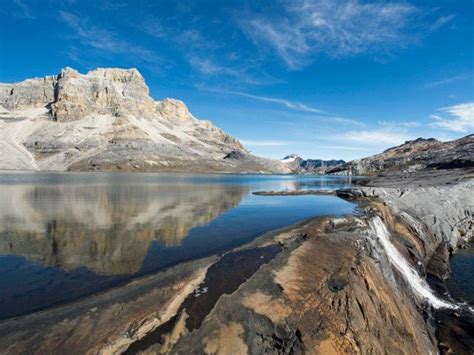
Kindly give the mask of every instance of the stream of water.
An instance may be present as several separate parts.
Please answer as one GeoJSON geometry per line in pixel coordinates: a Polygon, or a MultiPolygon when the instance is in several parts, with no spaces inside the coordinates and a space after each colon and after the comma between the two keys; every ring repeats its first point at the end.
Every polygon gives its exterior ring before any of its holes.
{"type": "Polygon", "coordinates": [[[374,234],[380,242],[384,249],[390,261],[405,279],[410,286],[414,294],[427,301],[435,308],[449,308],[454,309],[459,307],[447,301],[442,300],[435,295],[427,283],[408,262],[392,243],[390,240],[390,233],[382,220],[378,215],[369,222],[374,234]]]}

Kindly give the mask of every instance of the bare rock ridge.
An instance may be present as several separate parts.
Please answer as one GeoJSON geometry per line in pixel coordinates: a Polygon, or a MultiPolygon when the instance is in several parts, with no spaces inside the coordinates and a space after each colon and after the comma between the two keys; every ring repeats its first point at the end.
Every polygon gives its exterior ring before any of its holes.
{"type": "Polygon", "coordinates": [[[470,169],[474,168],[474,134],[472,134],[457,140],[446,142],[442,142],[432,138],[427,139],[419,138],[415,140],[405,142],[404,144],[386,150],[379,154],[358,160],[354,160],[350,162],[327,169],[327,174],[352,175],[366,175],[371,176],[383,173],[410,173],[433,169],[439,170],[454,169],[470,169]]]}
{"type": "Polygon", "coordinates": [[[0,84],[0,153],[0,169],[53,170],[94,170],[220,172],[274,172],[285,173],[291,170],[280,162],[256,157],[250,154],[237,139],[227,134],[208,121],[196,119],[182,101],[169,98],[157,101],[150,97],[148,88],[141,74],[135,69],[101,68],[82,74],[71,68],[64,68],[58,75],[26,80],[22,82],[11,84],[0,84]],[[223,159],[233,151],[240,159],[223,159]]]}
{"type": "Polygon", "coordinates": [[[324,174],[329,169],[343,164],[346,162],[343,160],[333,160],[311,159],[305,159],[295,154],[291,154],[280,160],[280,161],[292,169],[295,173],[309,173],[324,174]]]}

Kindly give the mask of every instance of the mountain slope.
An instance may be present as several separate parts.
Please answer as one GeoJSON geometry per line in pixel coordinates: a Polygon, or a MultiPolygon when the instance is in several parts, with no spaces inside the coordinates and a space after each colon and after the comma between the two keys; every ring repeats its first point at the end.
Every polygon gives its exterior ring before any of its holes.
{"type": "Polygon", "coordinates": [[[332,160],[310,159],[306,160],[295,154],[290,154],[282,159],[281,162],[285,164],[295,172],[303,172],[307,173],[307,172],[320,174],[324,174],[328,168],[334,167],[345,163],[345,160],[332,160]]]}
{"type": "Polygon", "coordinates": [[[16,84],[0,84],[0,169],[55,170],[97,170],[211,172],[237,172],[288,173],[290,169],[280,162],[256,157],[250,154],[237,139],[230,136],[208,121],[195,119],[182,101],[171,99],[156,101],[149,96],[149,90],[141,74],[135,69],[99,69],[91,71],[84,75],[66,67],[58,75],[26,80],[16,84]],[[223,158],[236,151],[239,158],[223,158]]]}
{"type": "Polygon", "coordinates": [[[345,164],[332,168],[328,169],[327,174],[354,175],[377,175],[382,173],[409,172],[413,172],[430,169],[474,168],[474,135],[472,134],[457,140],[444,143],[433,138],[426,139],[420,138],[406,142],[399,146],[388,149],[382,153],[358,160],[354,160],[345,164]]]}

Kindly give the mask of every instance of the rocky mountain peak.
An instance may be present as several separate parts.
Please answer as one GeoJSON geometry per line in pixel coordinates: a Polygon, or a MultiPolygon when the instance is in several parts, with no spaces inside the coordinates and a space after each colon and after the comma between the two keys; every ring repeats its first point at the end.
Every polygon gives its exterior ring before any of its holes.
{"type": "Polygon", "coordinates": [[[207,121],[196,119],[182,101],[168,98],[156,101],[151,97],[144,79],[137,69],[99,68],[84,74],[66,66],[56,75],[43,78],[29,79],[18,83],[0,84],[0,141],[8,141],[8,144],[0,145],[0,168],[14,169],[79,170],[111,170],[225,172],[289,172],[290,168],[280,162],[256,157],[247,152],[239,141],[207,121]],[[232,151],[240,152],[233,155],[234,159],[223,159],[232,151]]]}
{"type": "Polygon", "coordinates": [[[433,138],[424,139],[420,138],[410,141],[408,141],[401,145],[387,149],[382,153],[372,156],[352,161],[329,170],[327,173],[345,175],[375,175],[386,172],[407,174],[426,169],[447,169],[470,168],[474,167],[474,135],[470,135],[453,141],[445,142],[444,143],[433,138]]]}
{"type": "Polygon", "coordinates": [[[162,116],[172,120],[180,121],[191,120],[195,119],[191,114],[186,106],[183,101],[178,100],[170,98],[166,98],[159,101],[156,106],[156,111],[162,116]]]}
{"type": "Polygon", "coordinates": [[[292,153],[286,156],[282,159],[281,160],[282,162],[287,163],[294,162],[294,161],[302,159],[300,156],[294,153],[292,153]]]}
{"type": "Polygon", "coordinates": [[[151,117],[155,111],[155,102],[149,95],[149,90],[144,79],[137,69],[101,68],[90,71],[85,75],[69,67],[65,67],[56,75],[43,78],[29,79],[19,83],[9,84],[0,84],[0,105],[9,110],[13,110],[37,107],[49,107],[51,116],[54,120],[62,122],[72,121],[81,119],[92,113],[107,114],[127,113],[143,117],[151,117]]]}
{"type": "Polygon", "coordinates": [[[70,67],[66,67],[62,69],[61,69],[57,76],[57,79],[64,79],[68,77],[79,77],[80,73],[76,70],[70,67]]]}
{"type": "Polygon", "coordinates": [[[410,153],[414,150],[422,150],[440,146],[444,143],[434,138],[428,138],[426,139],[421,137],[413,140],[406,141],[402,144],[398,146],[392,147],[384,151],[382,154],[392,153],[410,153]]]}
{"type": "Polygon", "coordinates": [[[135,69],[119,69],[115,68],[109,69],[99,68],[84,75],[71,68],[65,68],[58,74],[54,94],[55,101],[51,105],[51,116],[58,121],[68,121],[80,119],[92,113],[107,114],[114,114],[126,112],[146,117],[151,115],[154,107],[154,101],[149,95],[149,90],[141,74],[135,69]]]}

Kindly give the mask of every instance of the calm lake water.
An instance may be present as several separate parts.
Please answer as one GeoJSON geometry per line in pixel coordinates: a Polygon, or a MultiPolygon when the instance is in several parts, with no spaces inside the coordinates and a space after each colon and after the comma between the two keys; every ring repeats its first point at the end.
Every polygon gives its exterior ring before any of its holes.
{"type": "Polygon", "coordinates": [[[121,284],[133,278],[155,272],[178,263],[224,251],[247,242],[268,231],[290,225],[313,216],[351,214],[356,205],[332,196],[254,196],[251,192],[263,190],[330,189],[350,186],[350,179],[341,177],[234,175],[134,174],[92,173],[7,173],[0,173],[0,319],[21,315],[77,299],[121,284]]]}
{"type": "Polygon", "coordinates": [[[474,307],[474,241],[471,241],[466,249],[460,249],[452,256],[450,261],[451,271],[450,277],[447,280],[446,284],[451,295],[459,302],[465,302],[474,307]]]}

